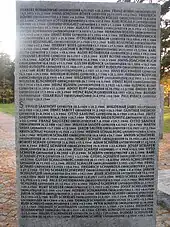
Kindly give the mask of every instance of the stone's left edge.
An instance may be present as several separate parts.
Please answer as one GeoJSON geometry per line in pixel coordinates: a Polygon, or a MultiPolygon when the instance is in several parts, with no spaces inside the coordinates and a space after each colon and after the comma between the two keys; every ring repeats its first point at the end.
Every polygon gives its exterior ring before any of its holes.
{"type": "Polygon", "coordinates": [[[20,7],[19,2],[16,2],[16,45],[15,68],[15,140],[16,158],[16,179],[17,197],[17,207],[18,205],[17,213],[18,225],[19,227],[23,225],[20,224],[21,214],[21,193],[20,174],[20,157],[19,138],[19,71],[20,73],[19,64],[20,46],[20,30],[19,32],[20,24],[20,7]]]}

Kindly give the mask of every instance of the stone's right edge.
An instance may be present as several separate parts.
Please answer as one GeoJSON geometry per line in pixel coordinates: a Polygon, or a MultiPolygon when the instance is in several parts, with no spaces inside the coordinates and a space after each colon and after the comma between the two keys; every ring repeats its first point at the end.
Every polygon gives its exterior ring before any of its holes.
{"type": "Polygon", "coordinates": [[[154,199],[154,220],[155,222],[154,227],[156,226],[156,221],[157,203],[158,184],[158,160],[159,156],[158,155],[159,149],[160,131],[160,102],[163,100],[160,100],[160,44],[161,46],[160,39],[160,22],[161,10],[161,6],[157,4],[156,5],[156,14],[157,18],[156,19],[157,23],[156,26],[157,30],[156,35],[156,73],[156,95],[156,105],[157,103],[156,110],[156,132],[155,151],[155,169],[154,167],[155,175],[155,182],[154,199]]]}

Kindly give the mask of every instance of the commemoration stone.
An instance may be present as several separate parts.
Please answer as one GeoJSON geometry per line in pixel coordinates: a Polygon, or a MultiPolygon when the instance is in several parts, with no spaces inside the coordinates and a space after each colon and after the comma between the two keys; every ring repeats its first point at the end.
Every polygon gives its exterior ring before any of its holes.
{"type": "Polygon", "coordinates": [[[19,201],[19,226],[26,227],[106,227],[155,227],[157,178],[157,155],[159,136],[159,112],[160,108],[159,85],[159,29],[160,7],[154,4],[132,4],[72,2],[32,2],[17,2],[17,48],[16,71],[16,94],[17,114],[16,118],[17,162],[18,197],[19,201]]]}

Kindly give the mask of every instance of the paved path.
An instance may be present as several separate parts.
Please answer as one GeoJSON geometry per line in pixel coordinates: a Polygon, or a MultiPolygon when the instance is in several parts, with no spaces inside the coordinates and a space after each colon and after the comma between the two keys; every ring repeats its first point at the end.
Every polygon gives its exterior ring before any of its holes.
{"type": "Polygon", "coordinates": [[[15,128],[15,118],[13,116],[0,112],[0,129],[1,129],[8,133],[12,136],[14,136],[15,128]]]}
{"type": "Polygon", "coordinates": [[[0,112],[0,227],[16,227],[17,225],[17,221],[16,214],[17,210],[16,193],[16,177],[15,172],[16,174],[15,151],[15,130],[14,132],[15,124],[14,117],[11,116],[0,112]]]}
{"type": "MultiPolygon", "coordinates": [[[[16,214],[17,210],[16,195],[16,178],[15,171],[16,173],[15,156],[15,142],[14,129],[15,125],[14,121],[14,117],[6,114],[0,113],[0,227],[17,227],[17,221],[16,214]]],[[[170,162],[170,133],[164,135],[164,139],[160,142],[159,157],[159,170],[167,172],[163,172],[159,175],[160,185],[165,189],[163,185],[168,183],[164,179],[167,175],[169,180],[170,162]]],[[[170,227],[170,212],[163,208],[158,205],[157,214],[157,227],[170,227]]]]}
{"type": "Polygon", "coordinates": [[[13,150],[15,146],[15,119],[14,117],[7,114],[3,113],[0,112],[0,148],[3,149],[11,149],[13,150]]]}

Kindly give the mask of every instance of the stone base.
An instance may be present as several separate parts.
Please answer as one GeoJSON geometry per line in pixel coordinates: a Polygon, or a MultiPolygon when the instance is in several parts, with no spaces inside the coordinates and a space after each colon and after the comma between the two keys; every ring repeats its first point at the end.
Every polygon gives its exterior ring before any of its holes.
{"type": "Polygon", "coordinates": [[[45,219],[22,219],[21,218],[19,227],[156,227],[156,222],[154,218],[152,217],[140,217],[136,218],[121,218],[117,219],[113,218],[87,218],[67,219],[57,219],[53,218],[45,219]]]}

